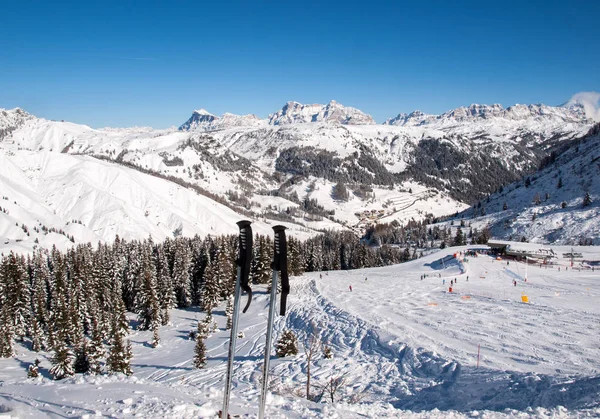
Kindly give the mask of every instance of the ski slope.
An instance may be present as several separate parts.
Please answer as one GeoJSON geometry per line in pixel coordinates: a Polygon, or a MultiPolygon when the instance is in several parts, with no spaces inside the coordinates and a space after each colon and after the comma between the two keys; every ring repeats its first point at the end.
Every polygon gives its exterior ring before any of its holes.
{"type": "MultiPolygon", "coordinates": [[[[319,403],[304,400],[307,361],[301,346],[298,357],[272,358],[267,418],[363,418],[367,417],[408,418],[600,417],[600,339],[597,332],[600,319],[598,272],[569,266],[569,260],[559,258],[553,267],[528,265],[525,283],[525,264],[481,255],[460,263],[452,254],[471,247],[448,248],[406,264],[361,270],[309,273],[293,279],[287,315],[276,319],[275,340],[286,327],[296,331],[301,342],[312,331],[333,349],[333,359],[324,359],[319,352],[312,364],[312,393],[331,378],[343,376],[347,383],[337,395],[345,400],[319,403]],[[449,294],[449,281],[459,280],[449,294]],[[531,300],[528,304],[521,302],[523,292],[531,300]],[[477,368],[477,348],[482,349],[477,368]]],[[[161,328],[161,346],[150,348],[151,332],[132,331],[130,338],[134,347],[133,377],[77,377],[55,382],[48,378],[49,361],[41,356],[43,380],[26,380],[26,366],[38,356],[19,345],[17,357],[0,362],[0,417],[144,417],[213,418],[221,407],[229,332],[224,330],[225,320],[223,306],[214,314],[220,328],[207,340],[209,363],[203,371],[192,368],[194,342],[186,336],[205,315],[194,310],[174,310],[172,325],[161,328]]],[[[265,286],[254,286],[255,296],[248,313],[240,315],[240,329],[245,336],[238,340],[231,413],[245,418],[257,418],[268,303],[265,286]]],[[[586,256],[600,261],[600,249],[587,247],[586,256]]],[[[563,248],[555,247],[555,253],[562,256],[563,248]]]]}

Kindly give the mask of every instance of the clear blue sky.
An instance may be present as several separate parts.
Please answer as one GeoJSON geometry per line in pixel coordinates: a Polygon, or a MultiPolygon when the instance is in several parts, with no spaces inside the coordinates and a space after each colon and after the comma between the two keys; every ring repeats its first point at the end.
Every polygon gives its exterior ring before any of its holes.
{"type": "Polygon", "coordinates": [[[35,115],[51,119],[63,119],[96,127],[146,125],[159,128],[182,124],[197,107],[213,112],[254,113],[263,118],[290,100],[306,103],[325,103],[331,99],[364,110],[380,122],[401,112],[419,109],[433,114],[471,103],[532,103],[561,104],[578,91],[600,91],[600,1],[438,1],[269,1],[248,0],[236,2],[218,1],[54,1],[0,0],[0,108],[21,107],[35,115]]]}

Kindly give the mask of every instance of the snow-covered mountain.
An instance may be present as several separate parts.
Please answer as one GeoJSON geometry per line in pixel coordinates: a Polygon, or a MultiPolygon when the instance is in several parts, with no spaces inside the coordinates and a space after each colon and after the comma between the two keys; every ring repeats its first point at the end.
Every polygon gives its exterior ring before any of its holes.
{"type": "Polygon", "coordinates": [[[190,118],[183,124],[179,128],[179,130],[186,131],[191,131],[195,130],[202,131],[210,131],[242,126],[250,127],[263,125],[265,122],[253,114],[243,115],[237,115],[230,113],[225,113],[220,117],[214,115],[203,109],[195,110],[190,118]]]}
{"type": "Polygon", "coordinates": [[[319,122],[332,122],[347,125],[371,125],[376,123],[371,116],[355,108],[350,107],[346,107],[333,100],[326,105],[314,104],[304,105],[297,102],[289,102],[284,105],[282,109],[268,116],[269,125],[284,125],[300,123],[319,122]]]}
{"type": "Polygon", "coordinates": [[[458,218],[469,220],[474,228],[489,226],[494,237],[510,240],[526,240],[538,243],[579,244],[600,244],[600,124],[596,124],[582,139],[572,141],[555,150],[543,163],[543,169],[514,183],[507,185],[459,215],[458,218]],[[583,203],[587,193],[590,198],[589,204],[583,203]]]}
{"type": "Polygon", "coordinates": [[[525,105],[517,104],[504,109],[500,104],[488,105],[473,104],[468,107],[460,107],[446,112],[440,115],[429,115],[417,110],[409,114],[401,114],[384,122],[385,125],[408,126],[425,126],[445,130],[455,128],[460,124],[463,128],[471,124],[476,128],[493,125],[505,125],[510,121],[514,127],[517,122],[522,128],[536,127],[543,123],[554,126],[558,124],[577,124],[593,122],[588,119],[582,106],[578,104],[567,106],[554,107],[541,104],[525,105]]]}
{"type": "MultiPolygon", "coordinates": [[[[116,203],[141,208],[152,200],[166,198],[154,196],[150,182],[125,182],[137,198],[151,193],[152,198],[132,202],[104,193],[102,206],[92,199],[99,190],[106,191],[102,180],[119,177],[114,170],[122,167],[176,184],[187,191],[227,205],[238,217],[283,217],[310,235],[325,228],[354,228],[359,235],[364,223],[373,222],[372,210],[386,221],[418,219],[429,213],[439,216],[462,210],[498,188],[535,171],[543,159],[587,133],[592,124],[578,103],[556,108],[543,105],[503,107],[479,105],[456,109],[438,116],[415,112],[382,125],[373,124],[372,118],[360,111],[331,102],[327,105],[306,105],[290,102],[266,121],[253,115],[241,116],[226,114],[220,117],[203,110],[196,111],[180,129],[154,130],[150,128],[96,129],[83,125],[34,117],[21,110],[0,110],[0,144],[7,166],[15,169],[4,174],[2,190],[12,181],[11,189],[18,192],[20,183],[35,191],[31,198],[17,200],[24,211],[29,209],[23,202],[34,202],[51,213],[56,210],[51,205],[69,209],[55,213],[59,219],[48,223],[59,230],[72,220],[82,220],[93,233],[77,235],[76,240],[104,239],[105,225],[113,225],[111,233],[119,230],[134,231],[137,227],[124,226],[125,217],[117,211],[110,221],[100,222],[99,213],[116,203]],[[61,194],[57,185],[71,184],[69,167],[83,167],[77,173],[98,173],[87,177],[86,193],[61,194]],[[64,168],[55,173],[56,186],[46,185],[39,168],[47,164],[64,168]],[[340,181],[350,192],[342,201],[333,192],[340,181]],[[91,168],[91,160],[82,160],[82,155],[111,162],[91,168]],[[88,204],[65,204],[77,200],[90,200],[88,204]],[[73,209],[94,207],[92,213],[73,209]],[[44,161],[44,165],[32,166],[29,162],[44,161]],[[56,195],[46,195],[49,190],[56,190],[56,195]]],[[[154,234],[158,239],[181,225],[194,225],[196,217],[161,221],[165,226],[160,235],[140,221],[139,232],[141,238],[154,234]]],[[[22,237],[18,229],[5,227],[6,236],[13,240],[34,241],[33,235],[22,237]]],[[[46,220],[47,216],[35,214],[24,220],[31,227],[34,220],[46,220]]],[[[5,226],[20,224],[18,217],[5,222],[5,226]]],[[[191,228],[183,230],[201,234],[204,230],[191,228]]],[[[187,205],[173,200],[170,205],[187,205]]]]}

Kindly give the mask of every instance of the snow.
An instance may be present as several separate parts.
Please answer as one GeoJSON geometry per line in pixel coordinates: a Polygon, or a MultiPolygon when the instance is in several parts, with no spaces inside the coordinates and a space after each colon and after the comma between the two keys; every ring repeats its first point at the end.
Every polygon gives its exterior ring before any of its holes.
{"type": "MultiPolygon", "coordinates": [[[[275,340],[286,327],[297,331],[301,342],[312,330],[333,349],[333,358],[328,360],[318,354],[312,366],[314,389],[337,374],[345,374],[347,384],[341,389],[346,401],[315,403],[301,397],[305,384],[306,358],[301,349],[299,356],[272,360],[271,389],[266,411],[268,418],[359,418],[364,417],[449,418],[536,418],[599,417],[600,413],[600,340],[597,329],[600,317],[598,273],[570,266],[570,260],[562,257],[564,248],[550,246],[558,256],[552,266],[529,265],[526,283],[523,262],[499,260],[483,254],[460,261],[452,255],[475,246],[445,249],[409,263],[381,268],[311,273],[293,279],[287,315],[276,319],[275,340]],[[457,283],[449,294],[448,283],[457,279],[457,283]],[[529,296],[530,304],[521,302],[522,294],[529,296]],[[477,368],[477,349],[481,350],[477,368]]],[[[192,368],[194,342],[186,336],[205,315],[193,309],[172,311],[172,324],[161,328],[161,345],[155,349],[148,345],[153,333],[133,331],[130,336],[134,349],[133,376],[78,376],[61,381],[49,380],[47,354],[35,354],[19,344],[15,358],[0,360],[0,414],[22,418],[35,417],[154,417],[213,418],[221,407],[229,332],[224,330],[225,320],[221,306],[214,314],[220,329],[207,339],[208,365],[203,371],[192,368]],[[40,379],[25,379],[26,367],[38,356],[42,361],[40,379]]],[[[246,336],[238,340],[231,413],[249,418],[257,417],[268,302],[265,286],[253,286],[256,294],[248,313],[240,315],[240,329],[246,336]]],[[[600,260],[600,248],[588,246],[588,252],[600,260]]]]}

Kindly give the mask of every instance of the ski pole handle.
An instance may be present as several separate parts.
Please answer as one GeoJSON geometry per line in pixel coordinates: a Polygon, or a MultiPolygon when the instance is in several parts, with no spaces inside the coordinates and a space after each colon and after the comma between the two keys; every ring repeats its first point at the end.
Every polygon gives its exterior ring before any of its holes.
{"type": "Polygon", "coordinates": [[[287,299],[290,289],[288,273],[287,250],[287,244],[285,231],[286,227],[281,225],[273,226],[274,234],[274,249],[273,262],[272,266],[275,271],[281,271],[281,277],[282,291],[281,296],[280,315],[285,315],[287,299]]]}
{"type": "Polygon", "coordinates": [[[239,256],[237,263],[240,269],[240,286],[248,295],[248,299],[246,305],[242,311],[244,313],[246,312],[250,305],[252,298],[252,290],[249,285],[250,263],[251,265],[253,240],[251,222],[247,220],[236,222],[240,230],[239,235],[239,256]]]}

